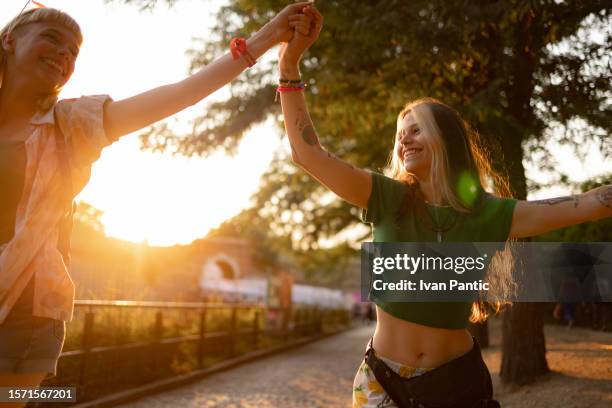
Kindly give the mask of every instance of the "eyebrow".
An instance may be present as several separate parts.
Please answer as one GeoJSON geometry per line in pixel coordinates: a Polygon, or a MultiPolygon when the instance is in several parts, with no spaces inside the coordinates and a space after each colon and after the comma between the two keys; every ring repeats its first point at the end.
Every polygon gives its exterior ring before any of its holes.
{"type": "Polygon", "coordinates": [[[416,123],[411,125],[407,128],[409,129],[407,129],[404,128],[400,130],[396,133],[400,134],[399,133],[408,131],[412,130],[416,127],[418,127],[418,123],[417,125],[416,123]]]}
{"type": "MultiPolygon", "coordinates": [[[[66,39],[66,36],[60,31],[54,28],[45,28],[41,33],[41,34],[46,33],[52,33],[58,35],[61,39],[66,39]]],[[[73,41],[68,40],[75,49],[76,52],[78,52],[80,48],[77,44],[73,41]]]]}

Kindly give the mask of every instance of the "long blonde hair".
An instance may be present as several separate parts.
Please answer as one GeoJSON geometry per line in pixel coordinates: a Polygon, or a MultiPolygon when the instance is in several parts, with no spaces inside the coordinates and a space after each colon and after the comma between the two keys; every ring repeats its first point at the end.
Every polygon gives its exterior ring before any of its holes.
{"type": "MultiPolygon", "coordinates": [[[[430,183],[440,188],[439,198],[460,213],[466,214],[476,210],[483,200],[487,190],[500,197],[511,197],[511,192],[507,176],[494,169],[490,159],[491,155],[481,136],[451,107],[434,98],[421,98],[407,103],[398,116],[399,121],[410,113],[422,131],[428,136],[425,142],[429,148],[432,158],[429,171],[430,183]]],[[[474,302],[470,321],[477,322],[485,320],[491,306],[497,313],[503,304],[510,303],[503,300],[508,298],[516,288],[513,272],[513,258],[510,246],[508,242],[505,249],[492,258],[486,280],[490,286],[489,294],[499,299],[487,304],[483,301],[474,302]]],[[[424,198],[419,187],[419,181],[415,175],[406,171],[400,157],[396,154],[399,140],[396,135],[393,149],[384,172],[387,176],[405,183],[409,188],[400,215],[408,209],[418,210],[420,206],[424,206],[424,198]]]]}
{"type": "MultiPolygon", "coordinates": [[[[5,25],[0,31],[0,40],[20,27],[33,23],[44,22],[54,22],[59,24],[71,31],[77,38],[79,45],[82,41],[82,35],[81,30],[77,22],[70,16],[64,12],[53,8],[39,8],[26,11],[18,15],[5,25]]],[[[60,90],[56,92],[46,96],[37,102],[39,111],[44,112],[53,106],[57,101],[60,90]]],[[[2,83],[6,67],[7,57],[3,47],[0,47],[0,88],[2,87],[2,83]]]]}

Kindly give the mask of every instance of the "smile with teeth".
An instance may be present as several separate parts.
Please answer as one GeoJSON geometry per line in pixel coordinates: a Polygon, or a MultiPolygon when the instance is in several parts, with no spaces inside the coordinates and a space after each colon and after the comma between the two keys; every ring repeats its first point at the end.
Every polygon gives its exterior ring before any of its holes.
{"type": "Polygon", "coordinates": [[[423,149],[421,148],[405,148],[403,152],[403,156],[404,158],[420,153],[423,149]]]}
{"type": "Polygon", "coordinates": [[[64,72],[62,66],[55,61],[47,58],[46,58],[42,60],[48,65],[57,71],[58,71],[59,74],[63,76],[64,74],[64,72]]]}

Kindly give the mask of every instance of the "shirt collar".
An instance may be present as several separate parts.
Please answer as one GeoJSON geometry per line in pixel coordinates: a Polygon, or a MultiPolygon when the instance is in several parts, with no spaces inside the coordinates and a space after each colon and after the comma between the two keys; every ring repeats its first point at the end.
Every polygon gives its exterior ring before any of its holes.
{"type": "Polygon", "coordinates": [[[43,113],[39,112],[38,112],[34,115],[30,121],[30,124],[35,125],[40,125],[49,124],[53,125],[55,122],[54,115],[55,105],[48,110],[48,111],[43,113]]]}

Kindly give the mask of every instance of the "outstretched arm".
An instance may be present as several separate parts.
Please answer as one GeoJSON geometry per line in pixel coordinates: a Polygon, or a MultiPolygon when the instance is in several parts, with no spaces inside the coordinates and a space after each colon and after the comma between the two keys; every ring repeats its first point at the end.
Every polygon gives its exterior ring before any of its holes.
{"type": "MultiPolygon", "coordinates": [[[[282,92],[281,98],[285,127],[291,145],[293,161],[300,166],[328,188],[342,198],[352,204],[366,209],[372,186],[371,176],[369,172],[356,168],[326,151],[321,145],[309,114],[303,92],[282,92]]],[[[305,14],[312,18],[312,25],[308,36],[304,36],[297,32],[291,42],[282,48],[280,60],[280,73],[282,78],[293,80],[300,78],[299,63],[302,54],[317,38],[322,26],[322,17],[314,7],[305,8],[305,14]]],[[[303,23],[297,22],[296,28],[303,23]]]]}
{"type": "MultiPolygon", "coordinates": [[[[107,103],[105,107],[104,118],[104,127],[108,138],[114,140],[124,135],[147,126],[178,112],[198,102],[229,82],[248,67],[243,57],[234,61],[230,53],[226,53],[196,73],[177,83],[161,86],[126,99],[107,103]]],[[[307,3],[296,3],[286,7],[247,41],[248,52],[256,59],[263,55],[267,50],[281,41],[288,41],[292,36],[293,30],[289,25],[289,17],[297,14],[307,3]]]]}
{"type": "Polygon", "coordinates": [[[612,217],[612,184],[596,188],[582,194],[535,201],[519,201],[516,205],[509,237],[519,238],[535,236],[557,229],[590,221],[612,217]]]}

